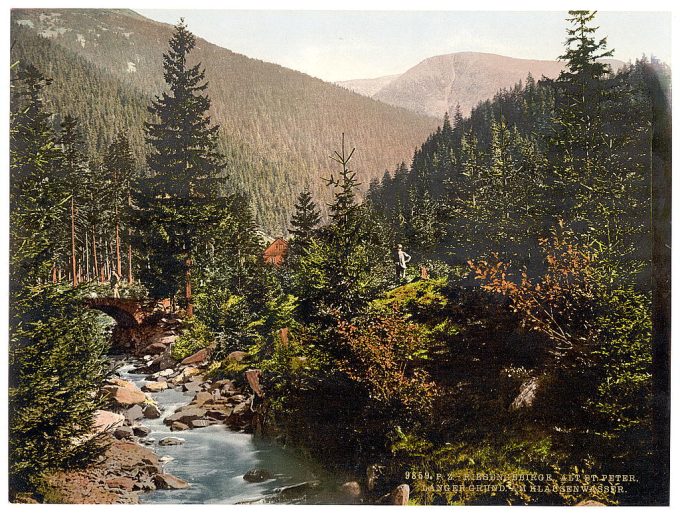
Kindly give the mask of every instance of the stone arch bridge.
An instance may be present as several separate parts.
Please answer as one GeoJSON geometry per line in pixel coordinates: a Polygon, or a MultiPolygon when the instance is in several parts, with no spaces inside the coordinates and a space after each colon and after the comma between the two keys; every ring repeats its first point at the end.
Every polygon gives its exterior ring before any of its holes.
{"type": "Polygon", "coordinates": [[[167,310],[165,301],[161,302],[146,300],[106,297],[97,297],[85,299],[86,306],[92,309],[98,310],[112,317],[120,328],[132,328],[144,324],[146,319],[159,310],[167,310]]]}

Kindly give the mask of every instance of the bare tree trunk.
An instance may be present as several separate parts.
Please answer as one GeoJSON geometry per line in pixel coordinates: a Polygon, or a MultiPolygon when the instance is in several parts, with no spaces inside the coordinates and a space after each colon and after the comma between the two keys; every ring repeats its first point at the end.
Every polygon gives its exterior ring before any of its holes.
{"type": "Polygon", "coordinates": [[[78,283],[77,270],[76,247],[75,230],[75,204],[73,196],[71,198],[71,259],[72,277],[73,287],[77,287],[78,283]]]}
{"type": "Polygon", "coordinates": [[[91,279],[90,270],[90,262],[89,239],[89,232],[85,231],[85,244],[84,248],[85,252],[85,264],[86,280],[88,283],[91,279]]]}
{"type": "Polygon", "coordinates": [[[115,243],[116,265],[116,271],[119,277],[122,277],[121,259],[120,248],[120,242],[119,227],[120,227],[118,215],[118,209],[116,206],[116,211],[115,215],[116,219],[115,238],[115,243]]]}
{"type": "Polygon", "coordinates": [[[191,273],[192,261],[191,257],[188,257],[185,262],[185,287],[186,309],[186,317],[193,317],[192,289],[191,288],[191,273]]]}
{"type": "Polygon", "coordinates": [[[133,283],[132,264],[132,245],[128,243],[128,284],[132,284],[133,283]]]}
{"type": "Polygon", "coordinates": [[[58,269],[56,263],[54,263],[52,269],[52,283],[56,284],[58,282],[57,269],[58,269]]]}
{"type": "Polygon", "coordinates": [[[94,278],[99,280],[100,276],[100,270],[98,262],[96,243],[96,231],[93,226],[92,248],[94,265],[94,278]]]}
{"type": "Polygon", "coordinates": [[[104,254],[103,258],[104,266],[103,271],[104,269],[104,276],[102,280],[104,283],[111,277],[109,258],[109,243],[105,241],[104,246],[104,254]]]}
{"type": "Polygon", "coordinates": [[[656,492],[652,505],[668,505],[670,500],[671,432],[671,315],[671,284],[672,262],[671,248],[672,236],[671,227],[672,213],[672,128],[670,92],[665,91],[655,70],[647,64],[646,82],[652,98],[653,123],[650,146],[651,180],[652,294],[652,383],[654,397],[652,401],[652,433],[654,476],[653,488],[656,492]]]}
{"type": "MultiPolygon", "coordinates": [[[[131,243],[132,239],[132,230],[129,226],[127,231],[128,235],[128,284],[133,284],[133,268],[132,261],[133,257],[132,252],[132,247],[131,243]]],[[[131,210],[132,204],[132,197],[131,192],[132,191],[128,190],[128,209],[131,210]]]]}

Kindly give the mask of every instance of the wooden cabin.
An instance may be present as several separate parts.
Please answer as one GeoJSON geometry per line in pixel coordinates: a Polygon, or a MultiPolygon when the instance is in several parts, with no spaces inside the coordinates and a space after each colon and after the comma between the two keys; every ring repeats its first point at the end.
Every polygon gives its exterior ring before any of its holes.
{"type": "Polygon", "coordinates": [[[288,242],[282,238],[277,238],[264,250],[263,255],[265,263],[271,264],[277,266],[281,265],[285,259],[288,249],[288,242]]]}

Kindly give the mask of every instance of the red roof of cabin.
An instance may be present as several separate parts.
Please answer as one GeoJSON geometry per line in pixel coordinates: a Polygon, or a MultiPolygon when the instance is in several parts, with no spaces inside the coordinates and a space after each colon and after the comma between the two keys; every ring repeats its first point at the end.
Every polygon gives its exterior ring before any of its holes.
{"type": "Polygon", "coordinates": [[[277,238],[264,250],[263,255],[265,262],[270,263],[277,265],[281,264],[287,252],[288,246],[287,241],[282,238],[277,238]]]}

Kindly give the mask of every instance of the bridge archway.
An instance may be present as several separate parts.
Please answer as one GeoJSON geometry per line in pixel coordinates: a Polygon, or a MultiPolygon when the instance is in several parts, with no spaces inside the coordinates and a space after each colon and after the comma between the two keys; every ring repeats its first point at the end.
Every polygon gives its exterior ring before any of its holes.
{"type": "Polygon", "coordinates": [[[146,311],[140,302],[135,300],[116,298],[92,298],[86,300],[86,304],[89,308],[101,311],[114,319],[119,327],[124,328],[130,328],[138,326],[142,323],[146,315],[146,311]]]}

